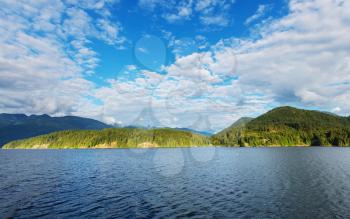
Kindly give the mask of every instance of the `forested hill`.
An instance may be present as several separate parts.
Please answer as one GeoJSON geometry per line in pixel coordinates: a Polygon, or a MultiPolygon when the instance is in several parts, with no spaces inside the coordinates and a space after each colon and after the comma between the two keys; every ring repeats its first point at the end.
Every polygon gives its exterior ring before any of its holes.
{"type": "MultiPolygon", "coordinates": [[[[317,111],[299,109],[291,107],[278,107],[254,119],[246,117],[242,118],[227,128],[211,137],[205,136],[188,131],[166,128],[145,129],[139,128],[115,128],[99,130],[60,131],[23,140],[15,141],[6,144],[4,148],[109,148],[148,147],[174,147],[215,145],[234,146],[350,146],[350,118],[339,116],[329,113],[317,111]]],[[[96,127],[101,128],[104,126],[99,126],[99,122],[96,127]]],[[[38,125],[38,129],[43,128],[38,125]]]]}
{"type": "Polygon", "coordinates": [[[212,138],[213,144],[239,146],[316,146],[320,145],[325,146],[350,146],[350,122],[349,117],[343,117],[327,113],[316,111],[299,109],[291,107],[278,107],[244,124],[244,126],[233,126],[213,136],[212,138]]]}
{"type": "Polygon", "coordinates": [[[33,149],[37,148],[41,149],[54,148],[122,148],[137,147],[141,148],[156,147],[175,147],[211,145],[210,138],[190,132],[167,128],[153,129],[127,128],[113,128],[94,131],[87,130],[71,131],[62,131],[35,137],[23,140],[14,141],[4,145],[4,149],[11,149],[28,148],[33,149]]]}
{"type": "Polygon", "coordinates": [[[51,117],[47,115],[35,115],[27,116],[23,114],[0,114],[0,147],[4,144],[10,141],[26,138],[49,133],[56,131],[65,130],[73,130],[80,129],[91,130],[108,128],[112,126],[110,126],[96,120],[85,118],[73,116],[55,117],[51,117]]]}

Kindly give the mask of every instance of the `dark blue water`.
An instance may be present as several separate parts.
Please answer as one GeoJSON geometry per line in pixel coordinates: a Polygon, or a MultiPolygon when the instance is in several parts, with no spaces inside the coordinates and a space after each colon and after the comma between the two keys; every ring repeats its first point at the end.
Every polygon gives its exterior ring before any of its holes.
{"type": "Polygon", "coordinates": [[[188,148],[184,149],[148,149],[132,150],[126,149],[102,150],[0,150],[0,218],[32,218],[36,217],[51,218],[69,218],[73,217],[86,218],[166,218],[171,217],[230,218],[350,218],[350,148],[188,148]]]}

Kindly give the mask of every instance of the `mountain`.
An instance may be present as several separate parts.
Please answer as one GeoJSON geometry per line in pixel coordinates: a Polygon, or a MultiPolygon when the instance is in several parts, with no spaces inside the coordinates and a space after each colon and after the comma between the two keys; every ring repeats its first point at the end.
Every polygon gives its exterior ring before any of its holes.
{"type": "Polygon", "coordinates": [[[242,117],[235,122],[228,128],[227,128],[228,130],[234,128],[243,127],[247,126],[245,125],[254,119],[255,118],[247,117],[242,117]]]}
{"type": "Polygon", "coordinates": [[[77,130],[56,132],[44,135],[22,140],[13,141],[7,144],[2,148],[9,149],[29,148],[32,149],[37,148],[41,149],[52,148],[122,148],[137,147],[141,148],[156,147],[175,147],[211,145],[210,138],[190,132],[167,128],[151,129],[129,128],[109,128],[111,129],[95,130],[77,130]]]}
{"type": "Polygon", "coordinates": [[[224,143],[230,144],[227,139],[227,135],[228,136],[232,139],[231,134],[232,130],[236,130],[236,131],[244,129],[247,123],[254,119],[255,118],[247,117],[242,117],[236,121],[230,126],[227,128],[214,135],[212,135],[212,138],[214,142],[216,145],[224,143]]]}
{"type": "Polygon", "coordinates": [[[180,130],[185,131],[192,132],[192,133],[206,136],[210,136],[214,134],[213,133],[209,131],[202,131],[196,130],[189,128],[178,128],[162,127],[147,127],[143,126],[127,125],[129,126],[117,127],[113,126],[116,128],[134,128],[145,129],[149,129],[166,128],[180,130]]]}
{"type": "Polygon", "coordinates": [[[63,130],[90,129],[100,129],[109,128],[110,126],[96,120],[79,117],[72,116],[56,117],[51,117],[47,115],[35,115],[27,116],[23,114],[0,114],[0,146],[10,141],[26,138],[49,133],[51,132],[63,130]]]}
{"type": "Polygon", "coordinates": [[[347,117],[343,117],[328,113],[311,110],[303,110],[287,106],[285,107],[278,107],[246,123],[244,127],[240,126],[234,125],[218,133],[212,137],[213,144],[239,146],[320,146],[350,146],[350,122],[347,117]]]}
{"type": "Polygon", "coordinates": [[[305,110],[287,106],[276,108],[256,118],[244,117],[238,120],[229,127],[210,137],[199,134],[195,130],[183,128],[172,129],[170,128],[136,128],[138,127],[104,129],[109,126],[95,120],[87,119],[76,117],[51,117],[47,115],[35,116],[28,116],[20,114],[0,114],[0,131],[1,141],[6,142],[11,140],[29,137],[43,134],[59,130],[71,130],[57,132],[18,141],[13,141],[5,145],[5,148],[88,148],[141,147],[174,147],[208,145],[243,146],[350,146],[350,117],[344,117],[329,113],[312,110],[305,110]],[[102,129],[104,130],[78,130],[74,131],[74,129],[102,129]]]}
{"type": "Polygon", "coordinates": [[[6,126],[13,124],[14,124],[23,120],[27,118],[27,116],[23,114],[8,114],[2,113],[4,114],[0,114],[0,128],[6,126]]]}
{"type": "Polygon", "coordinates": [[[206,131],[202,131],[196,130],[189,128],[174,128],[178,130],[188,131],[193,133],[202,135],[206,136],[210,136],[214,134],[213,133],[206,131]]]}

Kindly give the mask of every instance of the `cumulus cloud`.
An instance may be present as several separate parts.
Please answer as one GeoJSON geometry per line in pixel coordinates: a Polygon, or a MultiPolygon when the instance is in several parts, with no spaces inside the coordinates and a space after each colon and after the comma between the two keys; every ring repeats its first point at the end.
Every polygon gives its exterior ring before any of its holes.
{"type": "MultiPolygon", "coordinates": [[[[203,124],[203,129],[217,131],[227,126],[240,117],[257,115],[275,106],[288,104],[306,107],[318,108],[346,115],[350,113],[350,46],[348,38],[350,34],[350,2],[345,0],[290,0],[289,5],[289,12],[286,16],[255,26],[255,33],[259,33],[258,37],[241,39],[233,38],[221,40],[213,46],[206,45],[201,49],[185,52],[178,46],[187,42],[192,45],[191,40],[176,38],[169,34],[170,48],[178,49],[173,63],[166,64],[158,71],[145,70],[133,65],[126,66],[114,79],[110,79],[107,86],[98,87],[86,78],[86,74],[92,74],[99,61],[98,55],[89,45],[89,39],[98,38],[108,44],[121,44],[124,38],[120,36],[121,26],[109,20],[110,13],[104,9],[98,12],[98,18],[92,18],[87,10],[97,10],[102,3],[75,5],[72,0],[68,5],[56,0],[44,5],[37,3],[28,5],[24,2],[2,1],[0,15],[0,88],[0,107],[2,111],[16,112],[20,109],[25,112],[59,114],[73,114],[96,118],[111,123],[120,123],[130,125],[144,121],[146,126],[154,124],[173,127],[194,127],[201,129],[197,124],[203,124]]],[[[210,16],[222,2],[233,4],[231,1],[190,1],[191,12],[182,13],[186,19],[210,16]],[[194,16],[194,11],[201,12],[194,16]]],[[[166,14],[178,13],[180,4],[172,0],[163,5],[157,0],[152,0],[149,11],[161,6],[166,14]]],[[[151,0],[140,0],[140,6],[151,0]]],[[[103,5],[108,7],[109,1],[104,1],[103,5]]]]}
{"type": "Polygon", "coordinates": [[[78,2],[71,0],[64,2],[59,0],[41,1],[5,1],[0,2],[0,64],[0,109],[4,112],[15,112],[34,113],[47,113],[56,115],[77,113],[81,105],[89,103],[89,100],[83,97],[90,95],[91,91],[95,86],[91,81],[85,79],[85,75],[92,74],[99,61],[97,53],[89,46],[89,40],[93,38],[99,39],[109,44],[117,45],[123,41],[120,35],[120,26],[111,22],[104,6],[111,5],[113,1],[94,1],[78,2]],[[89,14],[91,10],[101,15],[93,17],[89,14]]]}
{"type": "MultiPolygon", "coordinates": [[[[179,56],[174,63],[163,68],[163,73],[141,70],[132,68],[135,78],[124,81],[122,76],[110,81],[110,85],[96,90],[96,98],[104,100],[104,115],[112,116],[123,115],[120,119],[125,125],[129,125],[140,124],[141,118],[143,118],[144,126],[151,126],[155,125],[173,127],[195,127],[199,129],[215,131],[229,124],[243,114],[248,115],[263,109],[270,100],[268,98],[259,96],[253,93],[245,92],[239,87],[238,81],[235,77],[235,57],[233,53],[226,48],[219,46],[215,46],[208,52],[195,53],[185,56],[179,56]],[[203,127],[197,126],[202,123],[203,127]]],[[[130,68],[125,70],[127,75],[130,68]]]]}
{"type": "Polygon", "coordinates": [[[306,106],[313,106],[329,110],[333,108],[341,107],[342,111],[338,113],[349,113],[350,109],[345,99],[349,98],[350,90],[348,85],[342,83],[350,80],[350,71],[349,65],[350,47],[346,36],[350,34],[350,27],[346,17],[349,5],[348,1],[317,0],[311,1],[293,1],[289,3],[290,13],[286,17],[273,21],[261,29],[261,38],[255,41],[240,41],[239,45],[233,48],[237,51],[237,58],[239,62],[238,72],[242,83],[249,87],[259,88],[260,92],[271,95],[277,101],[283,103],[297,103],[306,106]]]}
{"type": "Polygon", "coordinates": [[[138,76],[133,82],[123,82],[113,81],[110,87],[101,89],[99,98],[121,98],[106,101],[106,105],[115,110],[117,115],[123,113],[124,107],[118,107],[118,102],[127,104],[128,122],[132,123],[132,118],[141,113],[144,108],[151,107],[158,120],[165,126],[182,126],[193,127],[200,117],[209,122],[212,130],[220,130],[242,116],[257,115],[275,106],[288,104],[299,106],[317,108],[331,111],[346,115],[350,112],[349,98],[350,94],[349,84],[350,78],[350,45],[347,38],[350,34],[349,17],[349,1],[319,0],[307,1],[293,0],[289,4],[290,13],[281,19],[273,20],[258,27],[259,39],[239,39],[235,38],[222,40],[208,50],[177,57],[174,63],[163,67],[163,74],[152,73],[160,78],[151,82],[150,76],[142,75],[138,76]],[[119,89],[132,92],[115,92],[119,89]],[[119,95],[105,94],[113,91],[119,95]],[[153,83],[152,87],[148,86],[153,83]]]}
{"type": "Polygon", "coordinates": [[[202,51],[206,51],[208,49],[209,45],[209,44],[206,37],[202,35],[197,35],[193,38],[187,37],[178,37],[174,36],[171,32],[163,30],[163,36],[166,40],[168,49],[177,57],[189,55],[189,54],[202,51]]]}
{"type": "Polygon", "coordinates": [[[178,4],[179,5],[173,6],[175,7],[175,11],[168,12],[164,14],[163,15],[163,16],[167,21],[171,23],[183,20],[189,20],[192,15],[192,0],[187,0],[189,1],[183,1],[178,4]]]}

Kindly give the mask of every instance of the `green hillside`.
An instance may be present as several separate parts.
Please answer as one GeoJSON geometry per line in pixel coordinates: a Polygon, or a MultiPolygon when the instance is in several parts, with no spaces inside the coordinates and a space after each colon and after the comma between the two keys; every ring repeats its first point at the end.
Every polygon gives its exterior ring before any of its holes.
{"type": "Polygon", "coordinates": [[[278,107],[254,119],[246,117],[240,119],[227,128],[211,137],[208,137],[188,131],[176,129],[165,128],[153,129],[131,128],[112,128],[100,130],[80,130],[60,131],[27,139],[14,141],[8,143],[3,147],[8,149],[15,148],[121,148],[138,147],[142,148],[151,147],[173,147],[196,146],[214,145],[235,146],[350,146],[350,118],[338,116],[330,113],[315,111],[298,109],[291,107],[278,107]]]}
{"type": "Polygon", "coordinates": [[[348,118],[317,111],[305,110],[298,109],[291,107],[278,107],[248,122],[243,126],[233,126],[217,134],[212,137],[213,144],[221,145],[240,146],[320,146],[350,146],[350,122],[348,118]]]}
{"type": "Polygon", "coordinates": [[[148,129],[130,128],[110,128],[112,129],[96,130],[62,131],[35,137],[23,140],[14,141],[4,145],[4,149],[40,149],[53,148],[51,149],[60,148],[121,148],[138,147],[142,148],[153,147],[173,147],[196,146],[201,146],[210,145],[210,139],[204,136],[185,131],[166,128],[146,130],[148,129]]]}

